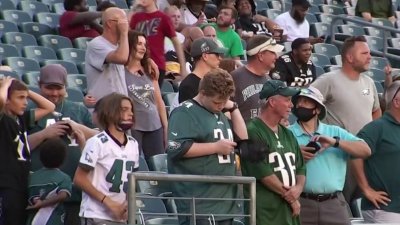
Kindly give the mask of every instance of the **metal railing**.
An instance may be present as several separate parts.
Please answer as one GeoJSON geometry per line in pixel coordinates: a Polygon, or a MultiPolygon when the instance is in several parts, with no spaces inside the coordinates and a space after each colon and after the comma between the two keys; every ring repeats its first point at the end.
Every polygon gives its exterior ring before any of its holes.
{"type": "MultiPolygon", "coordinates": [[[[229,176],[216,176],[194,175],[167,174],[147,172],[137,172],[128,174],[128,220],[129,224],[135,224],[136,220],[137,207],[136,202],[136,181],[157,181],[180,182],[192,182],[213,183],[236,184],[241,184],[250,185],[249,212],[249,220],[251,225],[256,225],[256,179],[253,177],[229,176]]],[[[194,204],[195,198],[185,198],[192,200],[191,214],[188,214],[195,218],[197,214],[194,209],[195,208],[194,204]]],[[[212,198],[208,200],[216,200],[218,199],[212,198]]],[[[194,225],[196,224],[196,220],[194,219],[194,225]]],[[[231,199],[224,199],[227,200],[233,200],[231,199]]],[[[162,198],[161,196],[156,198],[162,198]]],[[[185,215],[183,214],[178,214],[179,215],[185,215]]]]}

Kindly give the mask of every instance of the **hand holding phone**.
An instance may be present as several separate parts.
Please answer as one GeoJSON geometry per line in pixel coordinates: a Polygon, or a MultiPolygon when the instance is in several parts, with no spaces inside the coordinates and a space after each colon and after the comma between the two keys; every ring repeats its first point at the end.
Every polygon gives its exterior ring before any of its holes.
{"type": "Polygon", "coordinates": [[[315,149],[313,150],[309,150],[307,151],[311,153],[314,154],[320,150],[321,148],[321,147],[318,143],[314,141],[310,141],[306,146],[307,147],[311,147],[315,149]]]}

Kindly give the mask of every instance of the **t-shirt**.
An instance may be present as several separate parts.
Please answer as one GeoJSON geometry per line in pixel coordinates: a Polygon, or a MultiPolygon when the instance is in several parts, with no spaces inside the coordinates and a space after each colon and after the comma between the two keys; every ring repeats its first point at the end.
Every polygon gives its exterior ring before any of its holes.
{"type": "Polygon", "coordinates": [[[114,92],[122,94],[127,95],[127,92],[125,80],[125,72],[124,65],[120,64],[110,63],[106,62],[106,58],[108,54],[117,49],[118,46],[111,43],[106,39],[102,36],[98,36],[92,40],[87,44],[87,48],[85,58],[85,69],[87,80],[88,90],[88,94],[93,96],[98,100],[105,96],[114,92]]]}
{"type": "MultiPolygon", "coordinates": [[[[175,48],[174,48],[172,40],[170,38],[166,37],[164,40],[164,52],[166,53],[170,51],[171,51],[175,52],[175,48]]],[[[182,34],[178,32],[176,32],[176,35],[180,43],[183,44],[185,40],[185,36],[182,34]]]]}
{"type": "Polygon", "coordinates": [[[275,67],[270,73],[271,78],[274,79],[284,81],[286,82],[288,86],[297,87],[301,87],[310,85],[316,78],[316,70],[314,64],[310,59],[306,64],[304,64],[299,68],[296,64],[292,56],[291,52],[288,53],[283,55],[279,57],[275,64],[275,67]]]}
{"type": "MultiPolygon", "coordinates": [[[[57,105],[55,111],[62,114],[62,120],[72,120],[78,123],[86,126],[90,128],[94,128],[91,115],[87,108],[81,104],[76,103],[68,100],[64,100],[57,105]]],[[[75,139],[67,135],[61,137],[67,146],[67,152],[66,157],[63,164],[61,165],[60,170],[68,175],[72,180],[74,177],[76,169],[78,165],[81,154],[81,150],[77,143],[75,139]]],[[[44,117],[35,123],[28,131],[29,134],[32,134],[42,130],[56,122],[55,118],[53,114],[49,114],[44,117]]],[[[32,151],[32,160],[31,171],[36,171],[42,168],[43,166],[40,159],[40,151],[32,151]]],[[[81,202],[81,189],[74,185],[72,186],[71,197],[66,201],[77,202],[81,202]]],[[[31,108],[36,108],[32,104],[31,108]]]]}
{"type": "Polygon", "coordinates": [[[309,34],[310,26],[306,18],[301,24],[300,22],[300,24],[291,17],[290,12],[286,12],[281,14],[275,18],[275,22],[283,29],[283,35],[287,35],[287,41],[293,41],[298,38],[309,38],[309,34]]]}
{"type": "Polygon", "coordinates": [[[324,74],[319,77],[311,85],[319,90],[324,97],[325,101],[324,103],[327,109],[327,115],[324,121],[328,124],[337,125],[354,134],[356,134],[361,128],[372,120],[372,113],[380,108],[378,94],[373,80],[368,76],[361,74],[358,80],[350,80],[341,70],[337,70],[324,74]]]}
{"type": "MultiPolygon", "coordinates": [[[[34,199],[39,198],[43,200],[56,196],[59,192],[66,192],[70,196],[71,194],[72,182],[69,176],[58,169],[53,169],[43,168],[35,172],[30,175],[29,189],[29,204],[34,206],[34,199]]],[[[43,207],[38,210],[30,210],[27,224],[32,225],[64,225],[65,211],[62,203],[58,203],[47,207],[43,207]]]]}
{"type": "MultiPolygon", "coordinates": [[[[306,162],[306,167],[307,171],[306,182],[302,192],[318,194],[328,194],[343,190],[346,175],[347,161],[351,155],[339,148],[330,147],[321,152],[317,152],[314,158],[306,162]]],[[[345,130],[337,126],[329,125],[319,122],[318,127],[315,133],[330,137],[339,136],[340,140],[351,141],[363,141],[345,130]]],[[[300,124],[297,122],[292,125],[288,128],[293,132],[299,144],[300,145],[306,145],[310,142],[311,136],[303,130],[300,124]]]]}
{"type": "MultiPolygon", "coordinates": [[[[126,195],[128,186],[128,174],[137,170],[139,166],[139,153],[137,141],[132,136],[127,136],[127,141],[123,147],[113,139],[107,131],[103,131],[87,141],[81,157],[79,166],[90,170],[89,174],[89,178],[92,185],[115,202],[122,203],[127,199],[126,195]]],[[[87,193],[83,192],[81,206],[79,216],[86,218],[94,218],[115,221],[115,220],[111,213],[105,205],[96,200],[91,198],[87,193]]]]}
{"type": "MultiPolygon", "coordinates": [[[[173,174],[235,176],[235,158],[233,154],[229,155],[220,155],[214,154],[205,156],[190,158],[184,158],[183,156],[190,148],[193,143],[211,143],[223,139],[233,140],[233,134],[227,118],[222,112],[216,113],[211,112],[193,100],[188,100],[173,111],[170,117],[168,129],[168,146],[167,150],[168,158],[168,173],[173,174]]],[[[173,195],[179,197],[201,197],[206,198],[235,198],[237,193],[237,184],[219,184],[203,183],[181,182],[174,182],[173,186],[174,190],[173,195]]],[[[218,201],[196,200],[196,213],[209,214],[228,214],[237,213],[238,205],[233,201],[218,201]]],[[[190,201],[175,199],[177,207],[179,213],[190,213],[190,201]]],[[[216,216],[215,220],[223,220],[233,218],[232,216],[216,216]]]]}
{"type": "Polygon", "coordinates": [[[182,5],[181,8],[182,21],[184,24],[191,25],[195,24],[198,21],[198,17],[191,12],[189,8],[186,5],[182,5]]]}
{"type": "Polygon", "coordinates": [[[145,34],[147,39],[151,57],[157,65],[161,70],[165,70],[165,66],[164,41],[165,37],[171,38],[176,37],[176,34],[170,18],[164,13],[160,11],[156,11],[151,13],[141,12],[134,13],[132,17],[130,24],[130,28],[136,30],[145,34]]]}
{"type": "Polygon", "coordinates": [[[255,34],[261,34],[270,36],[270,34],[267,27],[266,28],[265,22],[259,23],[255,22],[251,17],[241,16],[238,20],[240,23],[241,28],[245,31],[254,33],[255,34]]]}
{"type": "Polygon", "coordinates": [[[21,192],[25,193],[28,186],[28,178],[31,158],[29,145],[28,145],[26,128],[34,123],[34,110],[24,112],[23,116],[11,117],[4,113],[0,113],[0,144],[1,148],[0,155],[0,188],[12,189],[21,192]]]}
{"type": "MultiPolygon", "coordinates": [[[[389,112],[385,112],[382,117],[368,124],[360,130],[357,137],[364,139],[371,149],[371,156],[364,160],[364,169],[368,182],[372,189],[379,191],[383,191],[387,193],[391,201],[387,205],[379,204],[381,210],[397,213],[400,213],[400,180],[397,172],[400,171],[400,134],[400,124],[389,112]]],[[[376,209],[372,203],[364,197],[361,203],[361,208],[364,210],[369,210],[376,209]]]]}
{"type": "Polygon", "coordinates": [[[230,28],[229,27],[227,31],[223,31],[218,28],[217,24],[213,23],[210,25],[215,28],[218,39],[222,42],[224,46],[227,50],[225,56],[231,58],[240,56],[244,54],[243,46],[241,40],[240,36],[233,30],[235,29],[230,28]]]}
{"type": "Polygon", "coordinates": [[[391,0],[382,0],[378,1],[370,0],[358,0],[356,6],[355,10],[356,16],[362,17],[362,13],[365,12],[369,12],[373,18],[388,18],[395,15],[394,14],[392,2],[391,0]]]}
{"type": "Polygon", "coordinates": [[[194,98],[198,93],[198,89],[201,78],[194,74],[195,73],[190,73],[182,81],[179,87],[179,95],[178,100],[179,98],[179,103],[181,103],[186,100],[194,98]]]}
{"type": "Polygon", "coordinates": [[[159,114],[156,103],[153,83],[151,79],[145,74],[141,75],[137,73],[133,74],[127,70],[125,71],[126,77],[126,83],[128,91],[129,96],[132,100],[134,105],[134,114],[136,119],[134,125],[134,130],[147,131],[153,131],[162,127],[159,114]]]}
{"type": "Polygon", "coordinates": [[[248,70],[246,66],[243,66],[231,72],[231,74],[235,84],[235,94],[233,99],[238,105],[238,107],[243,117],[246,122],[255,117],[259,115],[259,94],[258,94],[261,90],[264,83],[269,79],[270,79],[268,75],[262,76],[255,74],[248,70]]]}
{"type": "MultiPolygon", "coordinates": [[[[265,160],[258,162],[251,162],[242,158],[241,163],[242,175],[255,177],[258,181],[256,185],[256,224],[273,225],[277,224],[296,225],[300,225],[300,220],[299,216],[293,218],[291,208],[288,202],[278,194],[272,191],[263,185],[260,180],[265,177],[275,174],[280,181],[286,186],[292,186],[296,185],[296,175],[305,175],[306,170],[299,146],[292,132],[280,124],[276,135],[260,118],[253,118],[247,125],[248,134],[250,140],[260,141],[268,146],[269,151],[265,160]]],[[[249,199],[249,185],[244,185],[244,197],[249,199]]],[[[245,204],[245,213],[247,209],[248,204],[245,204]]]]}
{"type": "Polygon", "coordinates": [[[68,38],[72,41],[77,38],[80,37],[87,37],[94,38],[100,35],[100,33],[89,25],[87,24],[81,24],[69,25],[69,24],[74,17],[76,17],[79,12],[73,11],[66,11],[61,15],[60,20],[60,25],[59,29],[60,35],[64,36],[68,38]]]}

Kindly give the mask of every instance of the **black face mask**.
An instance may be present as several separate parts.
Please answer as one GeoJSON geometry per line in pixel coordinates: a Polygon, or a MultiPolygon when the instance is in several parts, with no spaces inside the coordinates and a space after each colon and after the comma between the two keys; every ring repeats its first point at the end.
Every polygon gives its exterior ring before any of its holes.
{"type": "Polygon", "coordinates": [[[303,122],[307,122],[313,118],[316,114],[317,113],[314,113],[315,108],[309,109],[311,108],[298,107],[293,109],[293,114],[297,117],[299,121],[303,122]]]}

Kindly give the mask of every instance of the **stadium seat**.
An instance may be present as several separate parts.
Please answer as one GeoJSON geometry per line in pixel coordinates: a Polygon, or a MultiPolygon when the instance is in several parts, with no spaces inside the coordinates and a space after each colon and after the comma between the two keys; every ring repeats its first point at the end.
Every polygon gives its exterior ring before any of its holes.
{"type": "Polygon", "coordinates": [[[149,171],[149,168],[147,163],[142,154],[141,156],[140,154],[139,159],[139,171],[149,171]]]}
{"type": "Polygon", "coordinates": [[[381,82],[385,80],[385,74],[383,70],[372,68],[369,69],[369,70],[363,73],[364,74],[370,77],[375,81],[377,81],[381,82]]]}
{"type": "Polygon", "coordinates": [[[325,73],[324,69],[323,68],[319,66],[315,66],[316,72],[316,77],[318,77],[325,73]]]}
{"type": "Polygon", "coordinates": [[[87,5],[90,6],[97,6],[97,1],[95,0],[87,0],[87,5]]]}
{"type": "Polygon", "coordinates": [[[370,64],[370,68],[375,68],[380,70],[384,70],[385,66],[389,63],[387,59],[382,57],[372,57],[371,60],[370,64]]]}
{"type": "Polygon", "coordinates": [[[352,16],[355,16],[355,7],[346,7],[344,8],[345,14],[352,16]]]}
{"type": "Polygon", "coordinates": [[[323,43],[317,43],[313,45],[313,52],[316,53],[322,54],[328,56],[330,58],[334,57],[335,56],[340,54],[339,51],[335,45],[323,43]]]}
{"type": "Polygon", "coordinates": [[[87,92],[87,82],[86,75],[80,74],[69,74],[67,77],[67,81],[68,87],[75,88],[79,89],[83,94],[86,94],[87,92]]]}
{"type": "Polygon", "coordinates": [[[272,20],[273,20],[282,13],[280,10],[274,9],[267,9],[267,17],[272,20]]]}
{"type": "Polygon", "coordinates": [[[54,34],[55,32],[55,30],[51,27],[45,24],[44,24],[37,22],[25,22],[19,25],[21,32],[26,33],[33,35],[36,39],[40,37],[41,35],[54,34]]]}
{"type": "Polygon", "coordinates": [[[7,32],[19,32],[18,26],[13,22],[4,20],[0,20],[0,39],[2,35],[7,32]]]}
{"type": "Polygon", "coordinates": [[[3,33],[2,39],[3,43],[11,44],[15,46],[20,52],[24,46],[37,46],[37,43],[35,38],[33,35],[19,32],[8,32],[4,34],[3,33]]]}
{"type": "Polygon", "coordinates": [[[330,65],[326,67],[323,69],[327,72],[335,71],[336,70],[340,70],[342,67],[338,65],[330,65]]]}
{"type": "Polygon", "coordinates": [[[125,9],[129,9],[128,5],[126,1],[127,0],[108,0],[112,3],[115,4],[118,8],[125,9]]]}
{"type": "MultiPolygon", "coordinates": [[[[383,38],[384,34],[384,31],[383,30],[372,27],[364,27],[364,29],[366,33],[366,35],[371,36],[383,38]]],[[[387,37],[391,37],[390,33],[388,33],[387,37]]]]}
{"type": "Polygon", "coordinates": [[[84,97],[82,92],[78,89],[74,88],[69,88],[68,86],[67,91],[67,99],[74,102],[83,103],[84,97]]]}
{"type": "Polygon", "coordinates": [[[17,48],[13,45],[8,44],[4,44],[0,43],[0,63],[4,58],[9,57],[19,57],[21,56],[17,48]]]}
{"type": "Polygon", "coordinates": [[[315,15],[316,14],[308,13],[306,15],[306,19],[309,23],[310,24],[317,23],[318,21],[318,20],[315,15]]]}
{"type": "Polygon", "coordinates": [[[171,106],[177,94],[176,92],[165,92],[167,93],[162,93],[162,97],[166,106],[171,106]]]}
{"type": "Polygon", "coordinates": [[[59,49],[66,48],[73,48],[73,46],[70,40],[70,39],[67,38],[62,36],[56,35],[43,35],[39,37],[38,41],[41,46],[43,46],[51,48],[55,51],[58,51],[59,49]]]}
{"type": "Polygon", "coordinates": [[[87,43],[91,41],[94,38],[84,37],[80,37],[75,39],[74,38],[73,43],[74,47],[77,48],[86,50],[87,46],[87,43]]]}
{"type": "Polygon", "coordinates": [[[270,9],[274,9],[278,10],[282,12],[283,8],[281,2],[276,0],[271,0],[273,1],[268,1],[267,4],[270,9]]]}
{"type": "MultiPolygon", "coordinates": [[[[317,16],[319,22],[327,23],[328,24],[332,24],[333,17],[334,15],[322,13],[320,14],[315,15],[317,16]]],[[[342,25],[344,24],[343,20],[339,20],[335,22],[335,25],[342,25]]]]}
{"type": "Polygon", "coordinates": [[[155,171],[168,173],[167,162],[167,154],[157,154],[159,155],[155,155],[149,158],[148,163],[149,168],[151,171],[155,171]]]}
{"type": "Polygon", "coordinates": [[[18,8],[23,11],[28,13],[29,14],[32,19],[34,15],[41,12],[49,12],[49,7],[45,4],[41,2],[35,1],[31,1],[23,0],[25,1],[21,1],[17,7],[18,8]]]}
{"type": "Polygon", "coordinates": [[[325,1],[323,0],[310,0],[309,2],[314,5],[320,5],[325,4],[325,1]]]}
{"type": "Polygon", "coordinates": [[[373,50],[378,51],[382,51],[383,49],[383,39],[378,37],[368,36],[364,36],[366,39],[370,49],[373,50]]]}
{"type": "Polygon", "coordinates": [[[343,8],[337,6],[331,5],[321,4],[323,5],[319,5],[320,11],[324,13],[335,15],[345,14],[344,13],[344,12],[343,8]]]}
{"type": "Polygon", "coordinates": [[[284,47],[284,51],[287,52],[288,52],[292,51],[291,46],[292,42],[286,41],[288,42],[285,42],[283,43],[284,47]]]}
{"type": "Polygon", "coordinates": [[[22,74],[29,72],[40,71],[40,67],[38,63],[36,61],[22,57],[8,57],[2,60],[3,64],[6,65],[10,66],[15,72],[21,76],[22,76],[22,74]]]}
{"type": "Polygon", "coordinates": [[[178,219],[174,217],[165,217],[163,218],[155,218],[146,220],[145,223],[147,225],[178,225],[179,223],[178,219]]]}
{"type": "Polygon", "coordinates": [[[388,39],[388,43],[390,47],[399,48],[400,48],[400,38],[390,38],[392,39],[388,39]]]}
{"type": "Polygon", "coordinates": [[[2,79],[4,77],[8,76],[18,80],[22,80],[21,79],[20,75],[13,71],[8,71],[0,70],[0,79],[2,79]]]}
{"type": "Polygon", "coordinates": [[[329,35],[330,29],[330,24],[324,23],[319,22],[319,23],[310,24],[310,35],[316,37],[326,36],[329,35]]]}
{"type": "Polygon", "coordinates": [[[254,1],[256,6],[256,10],[266,9],[269,8],[267,2],[268,1],[257,0],[255,1],[254,1]]]}
{"type": "Polygon", "coordinates": [[[312,53],[311,55],[311,59],[314,64],[314,65],[319,66],[324,68],[325,67],[329,65],[331,65],[330,61],[328,57],[324,55],[315,53],[312,53]]]}
{"type": "Polygon", "coordinates": [[[27,84],[28,85],[32,86],[39,87],[39,82],[40,72],[30,72],[23,74],[21,77],[23,82],[27,84]]]}
{"type": "Polygon", "coordinates": [[[345,5],[343,1],[339,0],[326,0],[326,2],[329,6],[330,5],[336,6],[341,8],[345,7],[345,5]]]}
{"type": "Polygon", "coordinates": [[[316,14],[321,13],[320,8],[316,5],[313,4],[309,7],[308,12],[309,13],[316,14]]]}
{"type": "Polygon", "coordinates": [[[341,55],[336,55],[332,57],[331,60],[334,65],[342,66],[342,60],[341,55]]]}
{"type": "Polygon", "coordinates": [[[164,80],[161,88],[161,92],[163,93],[167,93],[174,92],[173,86],[172,85],[169,81],[165,80],[164,80]]]}
{"type": "Polygon", "coordinates": [[[1,0],[0,3],[0,9],[3,10],[15,10],[16,8],[16,7],[12,1],[8,0],[1,0]]]}
{"type": "Polygon", "coordinates": [[[72,62],[76,64],[77,65],[83,63],[81,62],[85,62],[85,50],[73,48],[64,48],[59,50],[58,50],[57,54],[59,58],[59,59],[72,62]]]}
{"type": "Polygon", "coordinates": [[[163,216],[160,214],[166,214],[167,212],[164,204],[161,199],[155,198],[151,198],[152,196],[148,194],[137,193],[136,195],[137,199],[136,200],[136,204],[137,210],[141,210],[139,211],[143,214],[145,221],[146,221],[153,218],[159,218],[163,216]],[[145,213],[158,213],[161,215],[149,215],[145,213]]]}
{"type": "Polygon", "coordinates": [[[79,72],[75,64],[75,63],[68,61],[55,59],[53,60],[44,60],[42,64],[45,65],[56,64],[60,64],[66,68],[68,74],[79,74],[79,72]]]}
{"type": "Polygon", "coordinates": [[[377,93],[383,93],[384,92],[384,88],[381,81],[374,81],[375,86],[377,90],[377,93]]]}
{"type": "Polygon", "coordinates": [[[40,63],[42,63],[46,60],[55,60],[58,58],[53,50],[53,49],[47,47],[39,46],[24,46],[22,50],[22,55],[27,58],[32,59],[40,63]]]}
{"type": "Polygon", "coordinates": [[[56,32],[59,26],[60,15],[56,13],[50,13],[40,12],[42,13],[38,13],[34,16],[34,20],[42,24],[45,24],[49,26],[55,30],[56,32]]]}
{"type": "Polygon", "coordinates": [[[359,26],[353,25],[339,25],[338,27],[338,31],[341,33],[336,33],[334,38],[340,41],[344,41],[347,38],[351,36],[361,36],[366,34],[363,28],[359,26]]]}
{"type": "Polygon", "coordinates": [[[32,19],[28,13],[18,10],[0,10],[0,15],[2,19],[13,22],[17,24],[20,24],[24,22],[32,22],[32,19]]]}
{"type": "Polygon", "coordinates": [[[378,24],[377,25],[389,27],[393,28],[394,27],[392,23],[392,21],[391,23],[388,19],[382,18],[372,18],[372,21],[370,21],[374,24],[378,24]]]}
{"type": "Polygon", "coordinates": [[[82,63],[76,63],[76,65],[81,75],[82,74],[86,74],[85,69],[85,62],[80,62],[82,63]]]}
{"type": "Polygon", "coordinates": [[[66,11],[64,7],[63,3],[56,3],[54,4],[53,4],[51,8],[52,8],[52,12],[56,13],[57,14],[61,15],[66,11]]]}
{"type": "Polygon", "coordinates": [[[41,2],[47,5],[49,8],[53,5],[58,3],[62,3],[63,5],[64,0],[38,0],[41,2]]]}

